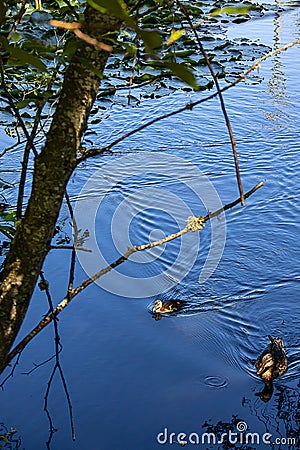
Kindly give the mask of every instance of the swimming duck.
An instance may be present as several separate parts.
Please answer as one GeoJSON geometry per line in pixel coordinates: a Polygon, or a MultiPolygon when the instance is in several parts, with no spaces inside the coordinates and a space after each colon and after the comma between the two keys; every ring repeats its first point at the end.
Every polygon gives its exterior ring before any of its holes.
{"type": "Polygon", "coordinates": [[[267,347],[259,357],[256,361],[255,365],[257,370],[257,374],[265,381],[270,381],[276,378],[281,375],[286,371],[288,367],[288,363],[283,343],[281,338],[268,336],[270,340],[270,342],[267,347]]]}
{"type": "Polygon", "coordinates": [[[177,311],[183,306],[183,302],[179,300],[170,300],[166,302],[163,304],[161,300],[156,300],[154,303],[152,310],[153,313],[162,313],[160,314],[171,313],[177,311]]]}

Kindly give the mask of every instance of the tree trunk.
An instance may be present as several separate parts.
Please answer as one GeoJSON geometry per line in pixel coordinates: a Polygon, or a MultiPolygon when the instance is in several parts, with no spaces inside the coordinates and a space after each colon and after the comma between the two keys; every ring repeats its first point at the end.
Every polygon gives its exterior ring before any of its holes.
{"type": "MultiPolygon", "coordinates": [[[[24,218],[17,223],[15,236],[5,263],[2,283],[0,287],[0,374],[6,366],[6,357],[22,324],[32,295],[52,238],[67,184],[76,164],[76,157],[86,125],[90,110],[96,97],[99,85],[99,78],[96,73],[103,73],[109,53],[98,48],[82,42],[65,73],[61,94],[44,147],[35,161],[33,182],[31,195],[24,218]]],[[[120,20],[110,16],[102,14],[88,5],[85,11],[85,21],[84,32],[100,41],[105,42],[104,33],[116,31],[120,28],[120,20]]]]}

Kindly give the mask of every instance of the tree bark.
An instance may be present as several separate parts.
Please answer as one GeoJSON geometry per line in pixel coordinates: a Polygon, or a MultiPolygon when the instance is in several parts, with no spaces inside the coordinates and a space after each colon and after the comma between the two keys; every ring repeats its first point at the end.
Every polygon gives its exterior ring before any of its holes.
{"type": "MultiPolygon", "coordinates": [[[[40,272],[51,242],[67,184],[76,164],[76,158],[82,136],[85,131],[88,117],[99,87],[99,78],[96,73],[103,73],[109,53],[82,41],[66,71],[58,105],[53,117],[52,123],[48,133],[45,145],[35,161],[34,172],[31,196],[23,219],[16,224],[16,233],[6,260],[3,275],[3,280],[0,286],[0,374],[6,366],[6,357],[22,324],[40,272]]],[[[104,33],[118,30],[121,24],[119,19],[103,14],[87,5],[85,12],[85,19],[84,32],[100,41],[105,42],[104,33]]]]}

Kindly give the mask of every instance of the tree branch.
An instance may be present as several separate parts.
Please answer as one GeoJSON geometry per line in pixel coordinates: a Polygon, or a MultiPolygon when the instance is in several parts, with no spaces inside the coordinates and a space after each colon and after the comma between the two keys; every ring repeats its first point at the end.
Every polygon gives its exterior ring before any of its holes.
{"type": "Polygon", "coordinates": [[[205,60],[215,84],[220,101],[222,111],[228,131],[230,139],[234,157],[235,166],[237,182],[239,190],[241,200],[241,204],[244,205],[244,196],[241,178],[236,147],[236,145],[229,117],[226,109],[224,99],[220,87],[217,76],[215,74],[206,52],[200,39],[197,31],[194,27],[189,14],[187,10],[183,4],[178,0],[176,0],[179,7],[185,16],[188,23],[195,37],[201,52],[205,60]]]}
{"type": "MultiPolygon", "coordinates": [[[[96,97],[100,82],[99,75],[105,68],[109,53],[84,42],[76,51],[64,75],[64,80],[59,99],[46,140],[44,147],[35,159],[35,164],[31,195],[24,217],[17,223],[15,235],[6,258],[3,273],[3,279],[0,290],[0,373],[6,365],[6,357],[14,341],[25,316],[34,289],[45,258],[49,250],[55,227],[68,181],[76,165],[76,157],[79,150],[81,140],[86,128],[89,114],[96,97]]],[[[88,5],[85,10],[84,32],[96,39],[101,38],[108,33],[118,32],[121,25],[121,20],[112,16],[101,13],[88,5]]],[[[18,120],[20,115],[6,89],[3,68],[0,63],[0,69],[3,87],[18,120]]],[[[30,142],[30,137],[25,127],[23,131],[30,142]]]]}
{"type": "MultiPolygon", "coordinates": [[[[111,264],[98,272],[94,274],[94,276],[84,281],[76,288],[71,291],[48,316],[41,320],[37,326],[18,344],[15,347],[7,356],[7,364],[20,352],[25,348],[32,339],[59,315],[78,294],[99,278],[121,264],[128,259],[131,254],[158,246],[177,238],[188,232],[193,231],[193,229],[189,224],[177,233],[172,234],[161,240],[139,246],[129,247],[126,253],[111,264]]],[[[205,217],[193,218],[199,221],[200,226],[196,229],[200,230],[206,222],[217,216],[223,212],[237,205],[242,200],[239,198],[234,201],[226,205],[213,213],[208,213],[205,217]]],[[[245,194],[245,199],[249,197],[265,183],[260,182],[245,194]]]]}
{"type": "MultiPolygon", "coordinates": [[[[187,103],[186,105],[171,112],[159,116],[132,130],[118,138],[106,146],[101,148],[93,148],[82,152],[81,156],[77,157],[76,163],[77,165],[82,162],[89,158],[97,156],[109,151],[115,146],[127,138],[137,133],[159,121],[173,116],[185,111],[190,110],[199,105],[218,96],[218,92],[214,92],[208,96],[199,100],[192,102],[187,103]]],[[[280,53],[300,43],[300,38],[278,49],[272,51],[265,55],[261,58],[256,61],[249,69],[242,74],[234,81],[220,90],[222,93],[233,87],[245,79],[251,72],[257,68],[259,68],[261,63],[267,59],[275,54],[280,53]]]]}

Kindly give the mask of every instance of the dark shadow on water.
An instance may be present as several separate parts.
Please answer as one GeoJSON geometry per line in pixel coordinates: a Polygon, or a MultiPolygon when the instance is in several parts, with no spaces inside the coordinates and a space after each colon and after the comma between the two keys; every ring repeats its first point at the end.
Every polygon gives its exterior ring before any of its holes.
{"type": "Polygon", "coordinates": [[[259,392],[255,394],[256,396],[260,397],[262,401],[267,402],[270,400],[273,394],[273,390],[274,390],[272,381],[270,381],[264,383],[264,388],[259,392]]]}

